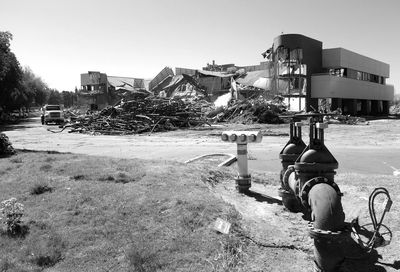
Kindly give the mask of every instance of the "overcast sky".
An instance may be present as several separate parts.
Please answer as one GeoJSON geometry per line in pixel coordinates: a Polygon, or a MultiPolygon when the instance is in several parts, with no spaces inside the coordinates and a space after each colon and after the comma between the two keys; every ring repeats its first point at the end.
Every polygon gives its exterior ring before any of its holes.
{"type": "Polygon", "coordinates": [[[298,33],[322,41],[324,48],[342,47],[381,61],[391,65],[391,77],[388,81],[400,93],[400,0],[338,0],[332,1],[318,0],[286,1],[254,0],[35,0],[0,0],[0,31],[9,31],[13,34],[12,49],[22,66],[28,66],[52,88],[69,91],[80,86],[80,74],[89,71],[101,71],[109,75],[142,78],[153,78],[164,66],[199,69],[214,60],[219,64],[232,63],[239,65],[253,65],[263,61],[261,53],[271,46],[274,38],[282,33],[298,33]]]}

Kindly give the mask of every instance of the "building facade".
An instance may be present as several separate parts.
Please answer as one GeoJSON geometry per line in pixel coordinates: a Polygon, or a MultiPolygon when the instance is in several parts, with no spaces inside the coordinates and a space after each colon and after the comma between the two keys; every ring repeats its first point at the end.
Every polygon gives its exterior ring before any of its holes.
{"type": "Polygon", "coordinates": [[[308,111],[317,110],[328,104],[331,110],[341,109],[344,114],[359,115],[377,115],[389,113],[389,104],[394,98],[394,87],[386,84],[386,80],[390,75],[390,68],[388,64],[342,48],[323,49],[320,41],[298,34],[284,34],[275,38],[272,48],[267,50],[268,58],[272,62],[273,70],[271,74],[271,92],[282,95],[291,110],[304,110],[308,111]]]}
{"type": "Polygon", "coordinates": [[[130,97],[130,95],[134,95],[138,93],[148,93],[147,88],[149,81],[141,78],[137,78],[113,76],[109,76],[105,73],[101,73],[97,71],[88,71],[90,72],[81,74],[81,87],[78,93],[78,104],[85,104],[89,105],[91,109],[101,109],[120,100],[122,96],[130,97]]]}

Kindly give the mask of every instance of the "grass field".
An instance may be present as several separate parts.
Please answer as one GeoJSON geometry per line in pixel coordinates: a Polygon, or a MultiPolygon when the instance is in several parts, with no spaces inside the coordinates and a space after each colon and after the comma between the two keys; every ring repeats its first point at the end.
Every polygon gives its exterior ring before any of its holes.
{"type": "MultiPolygon", "coordinates": [[[[25,208],[22,226],[18,234],[10,235],[2,228],[0,235],[0,271],[217,271],[312,271],[312,240],[308,237],[301,214],[288,213],[283,206],[273,202],[266,201],[268,192],[276,192],[278,185],[277,173],[253,173],[254,188],[261,188],[262,194],[249,197],[238,194],[234,187],[235,168],[216,168],[216,163],[204,161],[187,165],[175,162],[116,159],[49,152],[19,151],[17,155],[0,159],[0,201],[15,197],[25,208]],[[231,223],[232,227],[228,235],[218,233],[213,227],[216,218],[221,218],[231,223]]],[[[378,249],[366,259],[347,259],[342,271],[396,271],[400,269],[400,248],[398,240],[400,233],[399,202],[400,189],[397,177],[380,175],[339,174],[335,179],[344,194],[343,204],[347,217],[354,208],[360,208],[361,223],[369,223],[367,204],[369,193],[376,187],[383,186],[389,189],[394,203],[384,222],[393,232],[392,245],[378,249]]]]}
{"type": "Polygon", "coordinates": [[[3,230],[0,237],[0,271],[93,271],[234,271],[241,268],[241,255],[246,243],[234,233],[240,226],[240,216],[233,207],[223,201],[210,190],[217,173],[218,179],[225,178],[230,179],[232,173],[209,169],[199,166],[188,166],[177,163],[114,159],[42,152],[19,152],[19,155],[0,159],[0,201],[14,197],[26,207],[23,218],[24,232],[13,236],[9,235],[3,230]],[[212,226],[217,217],[227,220],[233,224],[233,234],[225,235],[217,233],[212,226]]]}

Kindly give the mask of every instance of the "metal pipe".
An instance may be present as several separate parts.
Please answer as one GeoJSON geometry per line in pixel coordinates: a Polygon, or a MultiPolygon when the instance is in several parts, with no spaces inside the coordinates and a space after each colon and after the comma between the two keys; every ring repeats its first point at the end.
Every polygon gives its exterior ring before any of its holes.
{"type": "MultiPolygon", "coordinates": [[[[328,184],[321,183],[313,186],[310,191],[308,196],[309,204],[311,207],[311,218],[314,223],[314,228],[328,233],[342,230],[345,224],[344,222],[345,216],[341,202],[341,197],[333,187],[328,184]]],[[[314,254],[316,267],[316,271],[324,271],[328,272],[333,271],[337,271],[337,267],[344,261],[344,251],[341,244],[333,239],[322,238],[314,238],[314,254]]]]}
{"type": "Polygon", "coordinates": [[[244,178],[249,177],[248,169],[248,165],[247,154],[248,154],[247,149],[247,144],[238,144],[237,147],[237,157],[238,171],[239,177],[244,178]]]}

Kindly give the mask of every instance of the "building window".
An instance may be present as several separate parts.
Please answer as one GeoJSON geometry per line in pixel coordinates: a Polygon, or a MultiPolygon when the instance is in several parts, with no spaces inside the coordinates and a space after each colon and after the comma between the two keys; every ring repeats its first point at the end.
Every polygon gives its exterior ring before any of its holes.
{"type": "Polygon", "coordinates": [[[362,72],[358,71],[356,73],[356,79],[358,80],[362,80],[362,72]]]}

